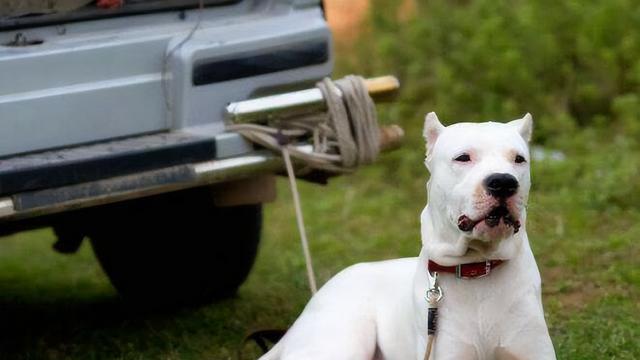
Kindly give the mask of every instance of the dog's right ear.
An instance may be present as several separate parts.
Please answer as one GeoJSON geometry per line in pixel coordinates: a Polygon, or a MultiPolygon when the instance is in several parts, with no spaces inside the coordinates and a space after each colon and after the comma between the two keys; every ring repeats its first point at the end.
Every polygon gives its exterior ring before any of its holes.
{"type": "Polygon", "coordinates": [[[439,135],[441,134],[445,127],[441,123],[438,118],[435,112],[431,112],[426,115],[424,124],[423,135],[426,141],[427,157],[428,157],[432,150],[439,135]]]}

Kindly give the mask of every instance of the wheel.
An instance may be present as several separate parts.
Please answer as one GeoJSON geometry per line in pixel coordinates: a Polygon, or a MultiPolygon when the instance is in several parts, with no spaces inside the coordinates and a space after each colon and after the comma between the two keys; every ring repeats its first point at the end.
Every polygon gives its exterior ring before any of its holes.
{"type": "Polygon", "coordinates": [[[90,227],[87,231],[96,257],[113,285],[124,299],[147,306],[186,305],[197,305],[233,295],[249,274],[255,260],[260,237],[262,218],[261,204],[229,207],[215,207],[209,188],[198,188],[138,200],[114,204],[97,209],[91,216],[90,227]]]}

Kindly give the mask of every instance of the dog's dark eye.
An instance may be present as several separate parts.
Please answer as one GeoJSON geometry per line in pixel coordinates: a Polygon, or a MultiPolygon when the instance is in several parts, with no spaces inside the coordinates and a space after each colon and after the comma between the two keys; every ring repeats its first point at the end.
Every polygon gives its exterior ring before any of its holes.
{"type": "Polygon", "coordinates": [[[520,155],[516,155],[515,159],[515,163],[522,163],[526,162],[525,158],[524,157],[520,155]]]}
{"type": "Polygon", "coordinates": [[[453,160],[460,162],[467,162],[471,161],[470,155],[468,154],[462,154],[458,156],[453,160]]]}

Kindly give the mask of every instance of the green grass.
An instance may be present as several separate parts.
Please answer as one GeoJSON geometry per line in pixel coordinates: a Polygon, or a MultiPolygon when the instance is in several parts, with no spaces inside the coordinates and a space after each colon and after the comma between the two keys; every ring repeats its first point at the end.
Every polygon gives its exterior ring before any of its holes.
{"type": "MultiPolygon", "coordinates": [[[[403,149],[383,156],[379,162],[350,176],[333,179],[328,187],[301,184],[303,207],[320,284],[351,263],[416,255],[419,250],[419,214],[426,201],[421,129],[424,112],[435,109],[447,124],[459,119],[511,119],[530,110],[536,122],[536,144],[565,152],[565,162],[534,161],[528,225],[529,237],[543,277],[543,295],[548,323],[559,359],[639,359],[640,355],[640,207],[639,85],[640,81],[639,11],[632,1],[618,0],[605,2],[551,1],[435,1],[420,5],[414,18],[401,23],[391,16],[396,2],[378,1],[371,19],[373,27],[354,51],[341,52],[340,74],[355,71],[369,75],[396,73],[401,77],[405,90],[396,104],[380,108],[383,121],[400,123],[409,133],[403,149]]],[[[77,255],[59,255],[50,249],[54,237],[48,229],[0,239],[0,359],[233,359],[244,335],[253,329],[286,326],[294,320],[308,299],[306,279],[288,188],[280,181],[278,201],[266,206],[264,235],[256,267],[236,298],[197,309],[185,309],[172,314],[138,314],[120,303],[85,243],[77,255]]]]}
{"type": "MultiPolygon", "coordinates": [[[[87,242],[75,256],[56,254],[50,248],[54,235],[47,229],[6,238],[0,242],[0,318],[2,358],[47,359],[234,359],[242,337],[252,329],[288,326],[302,309],[308,297],[304,267],[286,182],[279,182],[279,201],[267,206],[264,237],[256,268],[236,298],[198,309],[185,309],[172,314],[141,314],[130,310],[120,302],[96,263],[87,242]]],[[[605,207],[601,212],[579,206],[591,189],[576,188],[569,177],[560,185],[554,184],[553,189],[535,186],[532,193],[529,220],[530,237],[544,280],[543,290],[548,323],[560,359],[633,359],[639,357],[640,307],[638,303],[640,274],[637,263],[640,253],[640,213],[636,208],[620,209],[605,207]]],[[[426,173],[421,163],[421,146],[410,146],[405,149],[385,156],[379,165],[362,170],[353,176],[336,179],[326,188],[301,183],[303,205],[319,278],[323,283],[343,267],[356,262],[416,255],[419,249],[418,215],[425,201],[424,184],[426,173]]],[[[534,167],[534,174],[552,171],[553,166],[538,162],[534,167]]],[[[414,132],[408,144],[419,142],[414,132]]]]}

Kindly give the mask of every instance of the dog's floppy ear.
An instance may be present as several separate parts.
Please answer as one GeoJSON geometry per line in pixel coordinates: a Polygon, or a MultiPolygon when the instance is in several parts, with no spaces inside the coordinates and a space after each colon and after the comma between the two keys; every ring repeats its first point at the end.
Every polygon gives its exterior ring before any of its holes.
{"type": "Polygon", "coordinates": [[[528,142],[531,140],[533,123],[532,117],[530,113],[526,113],[521,119],[514,120],[509,122],[508,125],[512,126],[520,133],[524,140],[528,142]]]}
{"type": "Polygon", "coordinates": [[[441,134],[445,127],[441,123],[438,118],[435,112],[429,112],[426,116],[424,124],[423,135],[425,139],[426,143],[427,151],[427,157],[431,152],[439,135],[441,134]]]}

